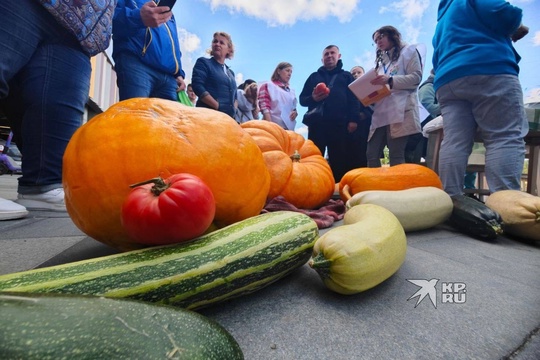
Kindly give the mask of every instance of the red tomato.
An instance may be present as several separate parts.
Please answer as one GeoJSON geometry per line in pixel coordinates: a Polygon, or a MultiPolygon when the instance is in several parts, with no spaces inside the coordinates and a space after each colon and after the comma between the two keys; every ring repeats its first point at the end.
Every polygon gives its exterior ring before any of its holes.
{"type": "Polygon", "coordinates": [[[317,84],[314,90],[315,93],[318,94],[328,94],[330,91],[328,87],[327,87],[325,83],[321,82],[317,84]]]}
{"type": "Polygon", "coordinates": [[[127,233],[136,242],[149,245],[171,244],[193,239],[203,234],[212,223],[215,213],[215,201],[212,191],[200,178],[190,174],[183,173],[174,175],[164,180],[157,178],[140,184],[131,191],[124,203],[122,209],[122,223],[127,233]]]}

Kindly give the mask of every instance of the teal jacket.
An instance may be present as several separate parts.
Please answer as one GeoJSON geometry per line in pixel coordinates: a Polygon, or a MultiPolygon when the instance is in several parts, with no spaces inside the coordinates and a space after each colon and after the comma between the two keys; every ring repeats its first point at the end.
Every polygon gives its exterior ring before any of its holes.
{"type": "Polygon", "coordinates": [[[461,77],[476,75],[492,75],[503,74],[518,75],[519,71],[518,63],[520,59],[512,44],[510,36],[520,27],[522,16],[522,10],[503,0],[442,0],[439,5],[438,12],[438,21],[433,39],[434,52],[433,57],[433,65],[435,73],[434,87],[435,91],[441,86],[461,77]]]}

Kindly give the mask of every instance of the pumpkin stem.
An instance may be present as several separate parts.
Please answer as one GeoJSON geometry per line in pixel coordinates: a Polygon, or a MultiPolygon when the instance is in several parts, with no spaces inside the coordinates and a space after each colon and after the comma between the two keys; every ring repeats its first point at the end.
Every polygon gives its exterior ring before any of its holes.
{"type": "Polygon", "coordinates": [[[170,184],[166,183],[165,182],[162,177],[155,177],[157,178],[150,179],[145,181],[130,185],[130,188],[134,188],[140,186],[148,184],[154,184],[150,190],[155,196],[159,196],[165,190],[170,187],[170,184]]]}
{"type": "Polygon", "coordinates": [[[294,162],[299,162],[301,160],[301,156],[298,151],[299,150],[295,150],[294,154],[290,156],[291,160],[294,162]]]}

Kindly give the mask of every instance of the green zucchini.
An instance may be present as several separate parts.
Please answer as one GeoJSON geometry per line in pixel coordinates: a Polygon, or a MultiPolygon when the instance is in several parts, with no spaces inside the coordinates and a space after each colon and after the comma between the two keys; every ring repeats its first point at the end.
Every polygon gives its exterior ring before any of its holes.
{"type": "Polygon", "coordinates": [[[242,350],[232,335],[216,322],[192,311],[174,307],[120,299],[108,299],[100,297],[84,297],[68,295],[4,293],[0,295],[0,352],[2,359],[40,359],[180,359],[193,360],[224,359],[243,359],[242,350]]]}
{"type": "Polygon", "coordinates": [[[45,268],[0,276],[0,291],[94,295],[112,298],[126,298],[174,305],[192,310],[258,290],[281,278],[308,261],[318,234],[317,224],[308,216],[297,212],[281,211],[255,216],[200,237],[187,243],[155,247],[45,268]]]}
{"type": "Polygon", "coordinates": [[[503,233],[503,223],[500,215],[479,201],[463,195],[452,197],[453,205],[453,210],[449,220],[449,224],[464,234],[477,238],[485,240],[494,240],[498,235],[503,233]]]}

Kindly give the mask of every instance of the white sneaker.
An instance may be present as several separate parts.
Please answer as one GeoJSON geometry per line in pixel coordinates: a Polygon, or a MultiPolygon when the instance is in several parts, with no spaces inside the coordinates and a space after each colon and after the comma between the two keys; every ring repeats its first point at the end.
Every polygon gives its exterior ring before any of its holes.
{"type": "Polygon", "coordinates": [[[62,188],[57,188],[44,193],[38,194],[18,194],[18,199],[15,201],[19,204],[24,206],[29,210],[50,210],[52,211],[67,212],[64,200],[64,192],[62,188]]]}
{"type": "Polygon", "coordinates": [[[28,212],[26,208],[12,201],[0,198],[0,220],[9,220],[22,218],[28,215],[28,212]]]}

